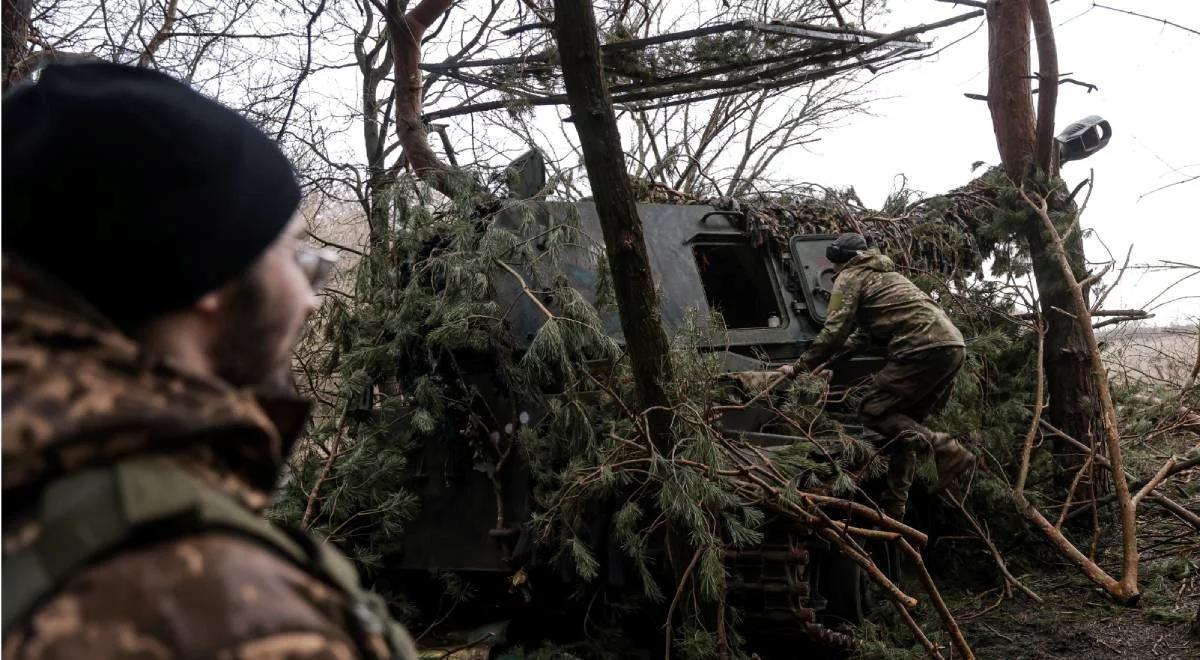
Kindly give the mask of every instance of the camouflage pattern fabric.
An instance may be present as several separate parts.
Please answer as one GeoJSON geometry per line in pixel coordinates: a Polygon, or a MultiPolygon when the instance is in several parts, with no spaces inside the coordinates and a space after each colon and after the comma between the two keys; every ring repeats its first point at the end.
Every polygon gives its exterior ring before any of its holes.
{"type": "Polygon", "coordinates": [[[901,274],[897,273],[892,260],[873,249],[860,252],[846,264],[835,279],[824,327],[802,357],[804,363],[813,368],[827,361],[841,349],[846,348],[853,331],[859,330],[855,343],[865,340],[887,347],[888,357],[896,357],[940,346],[965,346],[962,335],[936,303],[901,274]]]}
{"type": "MultiPolygon", "coordinates": [[[[32,546],[41,534],[35,505],[46,485],[65,475],[139,456],[167,456],[213,489],[230,495],[249,510],[261,511],[308,408],[302,401],[264,400],[216,381],[186,374],[144,352],[71,293],[43,275],[5,256],[3,266],[3,541],[5,558],[32,546]]],[[[416,658],[410,644],[396,653],[380,631],[366,630],[350,616],[349,596],[263,544],[232,533],[210,531],[132,545],[83,568],[3,636],[3,660],[75,658],[196,658],[328,660],[359,657],[416,658]]]]}
{"type": "Polygon", "coordinates": [[[861,401],[860,412],[865,425],[883,436],[884,442],[880,449],[889,456],[886,486],[880,504],[886,514],[898,520],[902,519],[914,475],[918,454],[935,448],[939,436],[922,424],[927,417],[939,411],[949,399],[955,376],[963,364],[965,349],[955,346],[942,346],[890,359],[883,369],[874,375],[871,385],[861,401]]]}

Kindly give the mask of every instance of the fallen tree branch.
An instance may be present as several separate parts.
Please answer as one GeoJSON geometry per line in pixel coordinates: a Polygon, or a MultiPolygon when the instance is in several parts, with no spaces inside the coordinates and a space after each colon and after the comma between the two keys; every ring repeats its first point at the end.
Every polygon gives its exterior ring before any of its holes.
{"type": "MultiPolygon", "coordinates": [[[[1072,438],[1046,422],[1042,422],[1049,430],[1073,445],[1095,457],[1097,464],[1111,471],[1111,466],[1103,456],[1096,455],[1088,448],[1076,439],[1072,438]]],[[[1174,463],[1163,476],[1164,479],[1200,465],[1200,454],[1174,463]]],[[[1072,511],[1066,516],[1068,520],[1072,519],[1090,510],[1095,506],[1102,506],[1109,503],[1115,499],[1115,494],[1111,493],[1093,503],[1088,503],[1072,511]]],[[[1150,483],[1152,476],[1131,483],[1131,487],[1143,490],[1150,483]]],[[[1153,498],[1157,493],[1147,491],[1143,496],[1153,498]]]]}
{"type": "Polygon", "coordinates": [[[1100,356],[1099,347],[1091,327],[1091,319],[1080,281],[1075,276],[1060,235],[1050,217],[1046,200],[1033,192],[1033,199],[1022,186],[1018,191],[1021,197],[1040,219],[1052,252],[1069,287],[1073,306],[1088,350],[1088,361],[1094,377],[1102,415],[1101,424],[1108,456],[1106,460],[1113,466],[1110,471],[1119,508],[1122,540],[1123,560],[1121,579],[1115,583],[1093,562],[1079,554],[1077,549],[1018,493],[1018,499],[1028,514],[1036,514],[1035,523],[1042,527],[1060,549],[1073,559],[1082,559],[1085,573],[1098,582],[1118,601],[1128,603],[1136,601],[1140,595],[1137,586],[1138,563],[1136,511],[1125,474],[1116,415],[1107,376],[1107,370],[1100,356]]]}
{"type": "Polygon", "coordinates": [[[1148,312],[1142,309],[1117,309],[1115,310],[1098,310],[1091,312],[1091,316],[1096,317],[1112,317],[1116,316],[1127,317],[1145,316],[1148,312]]]}
{"type": "Polygon", "coordinates": [[[1085,461],[1076,472],[1074,477],[1067,492],[1067,498],[1063,506],[1058,519],[1055,524],[1055,528],[1061,530],[1073,502],[1074,495],[1084,475],[1090,473],[1093,463],[1095,457],[1094,453],[1088,455],[1085,461]]]}
{"type": "Polygon", "coordinates": [[[1035,366],[1036,372],[1036,379],[1033,416],[1030,427],[1023,441],[1021,459],[1017,480],[1013,492],[1022,498],[1030,467],[1033,444],[1044,408],[1044,386],[1045,380],[1044,357],[1044,346],[1045,332],[1044,325],[1039,321],[1037,325],[1038,341],[1035,366]]]}
{"type": "Polygon", "coordinates": [[[910,630],[914,636],[925,649],[928,655],[936,660],[944,660],[944,656],[940,652],[936,646],[921,629],[908,610],[899,603],[893,601],[893,606],[905,624],[910,630]]]}
{"type": "Polygon", "coordinates": [[[1147,313],[1145,314],[1132,316],[1111,318],[1092,325],[1093,330],[1122,323],[1139,320],[1147,320],[1155,317],[1154,314],[1147,313]]]}
{"type": "MultiPolygon", "coordinates": [[[[1149,479],[1147,483],[1132,496],[1133,506],[1137,506],[1143,498],[1155,488],[1172,473],[1172,469],[1176,466],[1178,462],[1176,458],[1172,457],[1149,479]]],[[[1197,462],[1200,463],[1200,456],[1197,456],[1197,462]]]]}
{"type": "Polygon", "coordinates": [[[1115,597],[1123,592],[1123,588],[1120,582],[1110,576],[1093,561],[1079,550],[1022,495],[1017,497],[1019,508],[1034,525],[1040,529],[1062,555],[1077,565],[1086,577],[1115,597]]]}
{"type": "Polygon", "coordinates": [[[1183,521],[1193,526],[1195,529],[1200,530],[1200,516],[1158,492],[1152,492],[1146,497],[1150,500],[1161,506],[1169,512],[1175,515],[1183,521]]]}
{"type": "Polygon", "coordinates": [[[973,660],[975,656],[956,621],[940,594],[919,553],[904,539],[900,539],[898,543],[901,549],[912,559],[918,570],[918,576],[944,625],[950,635],[952,642],[964,659],[973,660]]]}
{"type": "Polygon", "coordinates": [[[954,498],[947,493],[943,495],[957,506],[959,510],[971,525],[980,539],[986,545],[1006,580],[1011,584],[1016,586],[1032,600],[1040,604],[1044,600],[1030,589],[1010,572],[1002,555],[982,526],[978,521],[966,508],[962,500],[954,498]]]}
{"type": "Polygon", "coordinates": [[[684,570],[680,578],[676,592],[669,606],[665,622],[663,627],[665,632],[664,637],[664,660],[670,660],[672,636],[671,631],[673,618],[676,607],[680,600],[686,585],[701,556],[706,548],[705,546],[699,546],[696,549],[691,560],[684,570]]]}
{"type": "Polygon", "coordinates": [[[316,515],[316,503],[319,498],[319,493],[327,479],[339,453],[343,435],[342,424],[339,424],[334,436],[334,439],[322,468],[314,485],[308,494],[304,511],[299,524],[300,529],[308,529],[316,515]]]}

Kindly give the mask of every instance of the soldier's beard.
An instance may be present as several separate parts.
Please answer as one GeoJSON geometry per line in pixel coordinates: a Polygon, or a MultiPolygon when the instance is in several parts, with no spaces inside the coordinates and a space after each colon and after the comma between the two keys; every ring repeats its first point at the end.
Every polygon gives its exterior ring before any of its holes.
{"type": "Polygon", "coordinates": [[[290,369],[290,355],[294,336],[285,316],[272,304],[262,282],[255,272],[251,271],[234,284],[228,299],[228,320],[217,339],[214,351],[214,360],[218,375],[231,385],[264,390],[272,394],[294,394],[290,369]]]}

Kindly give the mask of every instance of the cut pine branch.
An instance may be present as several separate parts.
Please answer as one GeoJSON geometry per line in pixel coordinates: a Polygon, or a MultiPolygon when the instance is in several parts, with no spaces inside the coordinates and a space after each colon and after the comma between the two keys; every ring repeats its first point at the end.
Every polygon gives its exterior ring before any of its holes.
{"type": "MultiPolygon", "coordinates": [[[[1106,371],[1095,336],[1091,329],[1091,316],[1081,283],[1074,275],[1061,237],[1050,216],[1046,200],[1035,193],[1027,193],[1022,186],[1018,192],[1041,221],[1052,254],[1056,259],[1065,282],[1069,285],[1074,314],[1088,349],[1088,360],[1095,382],[1102,414],[1101,424],[1116,498],[1118,503],[1121,528],[1123,560],[1121,579],[1114,584],[1104,580],[1099,582],[1113,598],[1124,603],[1134,603],[1139,597],[1137,583],[1138,565],[1136,504],[1130,492],[1124,469],[1119,430],[1106,371]]],[[[1037,514],[1035,523],[1055,540],[1056,545],[1073,559],[1078,552],[1044,517],[1025,502],[1025,509],[1037,514]]],[[[1095,580],[1092,569],[1099,570],[1098,566],[1088,560],[1084,571],[1095,580]]],[[[1022,493],[1018,498],[1025,500],[1022,493]]]]}

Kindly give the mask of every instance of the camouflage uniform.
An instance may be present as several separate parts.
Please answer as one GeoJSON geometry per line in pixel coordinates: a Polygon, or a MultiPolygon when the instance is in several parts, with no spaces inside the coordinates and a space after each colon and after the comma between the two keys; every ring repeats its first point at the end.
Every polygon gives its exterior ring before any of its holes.
{"type": "MultiPolygon", "coordinates": [[[[188,375],[148,355],[60,285],[5,256],[3,271],[3,533],[5,608],[13,607],[9,591],[19,558],[30,556],[30,548],[42,548],[47,563],[55,553],[70,553],[45,524],[48,493],[73,478],[138,461],[158,461],[197,489],[206,501],[217,500],[261,526],[278,530],[259,517],[296,433],[302,428],[308,405],[294,400],[264,401],[214,380],[188,375]]],[[[3,659],[103,658],[208,658],[267,659],[416,658],[411,642],[384,617],[356,616],[363,594],[344,588],[274,547],[236,529],[188,527],[182,521],[177,529],[142,530],[114,550],[76,568],[16,618],[5,612],[3,659]]],[[[129,501],[127,507],[155,506],[153,501],[129,501]]],[[[75,496],[80,509],[96,502],[75,496]]],[[[171,484],[158,496],[174,497],[171,484]]]]}
{"type": "Polygon", "coordinates": [[[962,335],[936,303],[896,270],[892,261],[874,250],[865,250],[847,262],[835,280],[825,326],[801,359],[809,368],[817,368],[844,347],[851,350],[868,341],[887,347],[888,363],[876,375],[859,408],[865,424],[885,438],[884,450],[889,454],[888,486],[880,504],[894,518],[902,518],[914,471],[917,450],[952,451],[959,446],[945,434],[935,433],[920,423],[947,403],[955,375],[963,364],[965,345],[962,335]]]}

